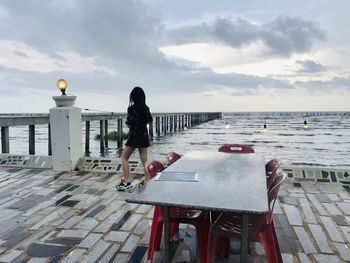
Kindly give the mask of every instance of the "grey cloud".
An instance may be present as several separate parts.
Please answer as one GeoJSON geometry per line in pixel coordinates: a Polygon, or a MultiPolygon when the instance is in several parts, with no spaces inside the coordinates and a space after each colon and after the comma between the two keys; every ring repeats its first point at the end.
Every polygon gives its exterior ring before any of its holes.
{"type": "Polygon", "coordinates": [[[296,71],[299,73],[315,73],[322,72],[326,70],[326,68],[322,65],[321,64],[311,60],[297,60],[296,63],[297,64],[301,66],[301,68],[296,71]]]}
{"type": "Polygon", "coordinates": [[[318,40],[323,40],[325,37],[325,33],[310,21],[306,21],[298,17],[290,17],[280,16],[272,22],[264,25],[256,25],[239,18],[234,21],[230,18],[218,18],[211,24],[203,23],[199,25],[183,27],[167,31],[164,37],[167,44],[182,44],[200,42],[217,42],[226,44],[236,48],[259,40],[263,41],[269,49],[265,55],[289,56],[293,53],[307,52],[311,49],[313,41],[318,40]]]}
{"type": "Polygon", "coordinates": [[[311,91],[315,90],[326,91],[328,92],[333,90],[346,89],[350,89],[350,76],[346,76],[348,77],[335,77],[329,80],[321,81],[298,81],[293,84],[297,87],[302,87],[310,89],[311,91]]]}
{"type": "Polygon", "coordinates": [[[162,26],[159,20],[147,14],[146,8],[141,2],[133,0],[111,0],[89,1],[80,0],[70,1],[60,1],[56,0],[46,1],[35,0],[25,1],[14,0],[2,2],[3,7],[8,11],[10,17],[0,18],[0,39],[6,39],[19,40],[44,52],[53,55],[59,51],[72,50],[80,54],[88,56],[101,56],[105,65],[110,63],[113,67],[116,60],[120,63],[132,61],[135,65],[139,62],[139,67],[151,64],[155,67],[172,66],[158,50],[155,44],[162,26]]]}

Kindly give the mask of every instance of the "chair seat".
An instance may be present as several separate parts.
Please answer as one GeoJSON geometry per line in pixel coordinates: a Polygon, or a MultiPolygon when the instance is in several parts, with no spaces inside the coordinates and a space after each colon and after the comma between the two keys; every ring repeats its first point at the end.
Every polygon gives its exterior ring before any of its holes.
{"type": "MultiPolygon", "coordinates": [[[[213,231],[222,235],[240,238],[242,231],[242,215],[227,214],[223,213],[212,226],[212,231],[213,231]]],[[[266,215],[249,215],[249,225],[248,223],[249,230],[249,240],[256,240],[259,233],[263,231],[266,227],[266,215]]]]}

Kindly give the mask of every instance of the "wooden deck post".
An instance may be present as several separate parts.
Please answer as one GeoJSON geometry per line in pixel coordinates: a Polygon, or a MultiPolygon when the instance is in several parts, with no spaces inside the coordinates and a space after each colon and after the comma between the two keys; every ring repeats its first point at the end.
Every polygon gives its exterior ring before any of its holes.
{"type": "Polygon", "coordinates": [[[101,155],[104,155],[105,148],[104,145],[104,121],[102,120],[100,120],[100,151],[101,155]]]}
{"type": "Polygon", "coordinates": [[[123,136],[123,119],[118,119],[117,127],[118,133],[118,138],[117,142],[118,148],[122,148],[123,136]]]}
{"type": "Polygon", "coordinates": [[[170,133],[174,132],[173,131],[173,125],[174,117],[172,116],[170,116],[170,133]]]}
{"type": "Polygon", "coordinates": [[[29,125],[29,155],[35,155],[35,125],[29,125]]]}
{"type": "Polygon", "coordinates": [[[108,148],[108,120],[105,120],[104,122],[105,136],[105,148],[108,148]]]}
{"type": "Polygon", "coordinates": [[[89,156],[90,152],[90,121],[86,121],[85,124],[85,155],[88,156],[89,156]]]}
{"type": "Polygon", "coordinates": [[[51,135],[51,126],[49,122],[48,127],[48,155],[51,156],[52,154],[52,150],[51,135]]]}
{"type": "Polygon", "coordinates": [[[1,141],[2,149],[2,153],[8,153],[10,152],[9,137],[9,127],[7,126],[3,127],[1,127],[1,141]]]}
{"type": "Polygon", "coordinates": [[[160,137],[160,117],[156,117],[156,131],[157,137],[160,137]]]}

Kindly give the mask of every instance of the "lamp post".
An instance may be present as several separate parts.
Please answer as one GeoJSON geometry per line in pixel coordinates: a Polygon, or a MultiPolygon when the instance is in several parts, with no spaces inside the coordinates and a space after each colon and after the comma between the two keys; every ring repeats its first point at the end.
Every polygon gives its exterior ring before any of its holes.
{"type": "Polygon", "coordinates": [[[67,95],[65,92],[69,84],[63,79],[57,80],[57,88],[61,91],[61,95],[52,97],[56,104],[56,107],[50,109],[51,142],[52,144],[52,159],[53,169],[57,171],[70,171],[74,170],[79,158],[83,156],[82,141],[82,122],[81,109],[73,106],[77,97],[72,95],[67,95]]]}

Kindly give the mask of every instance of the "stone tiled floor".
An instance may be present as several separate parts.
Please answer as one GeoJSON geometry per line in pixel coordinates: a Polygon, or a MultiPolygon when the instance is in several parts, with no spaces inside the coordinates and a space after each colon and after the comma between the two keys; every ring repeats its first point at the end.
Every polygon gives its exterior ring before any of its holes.
{"type": "MultiPolygon", "coordinates": [[[[128,193],[117,192],[114,187],[120,181],[120,174],[82,172],[58,173],[51,170],[8,168],[1,167],[0,172],[0,262],[137,262],[144,261],[149,235],[149,228],[153,213],[152,206],[127,204],[124,200],[128,193]]],[[[350,262],[350,188],[336,183],[325,183],[303,182],[294,185],[291,178],[282,187],[276,208],[274,218],[284,262],[350,262]]],[[[179,241],[175,244],[177,248],[173,262],[195,262],[195,230],[189,226],[181,225],[179,241]]],[[[262,246],[251,243],[251,262],[266,262],[262,246]]],[[[232,240],[230,258],[217,262],[239,262],[239,242],[232,240]]],[[[155,261],[159,262],[161,258],[160,252],[155,255],[155,261]]],[[[136,178],[134,182],[136,185],[140,178],[136,178]]]]}

